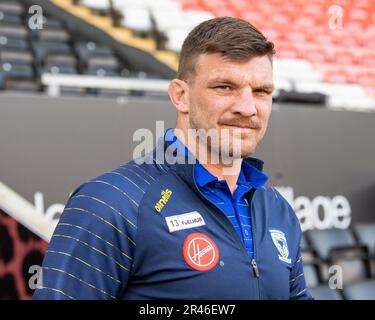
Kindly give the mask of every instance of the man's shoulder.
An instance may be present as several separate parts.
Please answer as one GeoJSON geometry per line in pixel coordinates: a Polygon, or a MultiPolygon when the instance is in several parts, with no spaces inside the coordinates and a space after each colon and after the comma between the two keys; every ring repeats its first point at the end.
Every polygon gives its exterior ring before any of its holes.
{"type": "Polygon", "coordinates": [[[137,159],[128,162],[111,171],[103,173],[96,177],[85,182],[80,185],[72,192],[71,197],[84,196],[101,199],[100,200],[110,204],[114,202],[118,202],[120,198],[122,202],[136,205],[139,204],[142,198],[147,192],[148,189],[162,176],[169,172],[169,167],[148,161],[144,161],[137,159]]]}
{"type": "Polygon", "coordinates": [[[285,219],[289,220],[292,224],[299,225],[299,222],[294,210],[290,204],[278,190],[274,186],[266,184],[257,190],[257,194],[256,201],[258,201],[261,206],[267,206],[271,214],[281,219],[285,219]],[[277,212],[277,215],[274,214],[277,212]]]}

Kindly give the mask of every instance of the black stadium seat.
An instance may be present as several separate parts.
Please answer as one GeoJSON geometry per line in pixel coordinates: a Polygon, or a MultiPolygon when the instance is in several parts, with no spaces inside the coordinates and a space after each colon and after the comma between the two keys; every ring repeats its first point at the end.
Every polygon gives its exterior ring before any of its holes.
{"type": "Polygon", "coordinates": [[[13,64],[9,62],[3,62],[1,66],[1,74],[6,76],[7,78],[20,79],[29,79],[33,78],[34,74],[33,68],[31,64],[27,64],[21,63],[23,64],[15,63],[13,64]]]}
{"type": "Polygon", "coordinates": [[[1,1],[0,4],[0,11],[5,13],[7,14],[20,15],[24,13],[25,9],[23,5],[17,1],[1,1]]]}
{"type": "Polygon", "coordinates": [[[355,245],[356,243],[355,239],[353,235],[350,230],[334,229],[328,230],[311,230],[306,233],[310,242],[312,246],[316,251],[321,259],[326,260],[330,259],[329,258],[331,248],[337,247],[355,245]]]}
{"type": "Polygon", "coordinates": [[[75,56],[71,54],[51,54],[46,56],[45,63],[47,65],[63,65],[76,66],[77,62],[77,60],[75,56]]]}
{"type": "Polygon", "coordinates": [[[70,36],[68,32],[67,31],[62,29],[58,30],[50,29],[43,29],[38,32],[38,39],[42,41],[54,41],[58,42],[59,41],[66,42],[70,40],[70,36]]]}
{"type": "Polygon", "coordinates": [[[365,224],[358,224],[354,226],[354,230],[359,241],[363,244],[367,245],[369,249],[370,254],[375,257],[375,223],[367,223],[365,224]]]}
{"type": "Polygon", "coordinates": [[[18,15],[12,14],[7,13],[0,10],[0,25],[20,25],[24,22],[23,21],[22,17],[18,15]]]}
{"type": "Polygon", "coordinates": [[[48,72],[56,74],[56,73],[67,74],[77,74],[77,59],[72,55],[67,54],[65,55],[48,55],[46,58],[45,63],[43,69],[42,67],[43,72],[48,72]]]}
{"type": "Polygon", "coordinates": [[[88,63],[86,62],[89,57],[109,57],[114,55],[114,54],[113,50],[105,46],[99,45],[94,42],[90,41],[86,41],[88,42],[77,42],[75,45],[75,49],[80,59],[82,64],[86,65],[88,63]]]}
{"type": "Polygon", "coordinates": [[[91,57],[87,59],[87,68],[92,70],[93,69],[98,70],[96,69],[101,69],[113,71],[117,71],[120,67],[120,63],[116,57],[112,56],[107,56],[109,57],[91,57]]]}
{"type": "Polygon", "coordinates": [[[369,275],[368,254],[367,247],[365,251],[364,248],[359,246],[360,247],[343,247],[338,250],[336,249],[332,250],[331,265],[338,265],[342,268],[343,276],[343,281],[344,285],[350,283],[354,283],[363,280],[370,276],[369,275]]]}
{"type": "Polygon", "coordinates": [[[351,300],[375,300],[375,279],[371,279],[373,280],[368,280],[353,284],[345,286],[344,287],[344,295],[346,299],[351,300]]]}
{"type": "Polygon", "coordinates": [[[0,35],[6,36],[10,38],[19,39],[26,39],[28,36],[28,30],[25,26],[21,25],[12,26],[10,25],[0,25],[0,35]]]}
{"type": "Polygon", "coordinates": [[[323,281],[327,281],[330,276],[330,267],[334,265],[339,265],[342,271],[344,284],[353,283],[365,279],[369,276],[368,251],[366,246],[358,245],[352,232],[350,229],[343,230],[339,229],[331,229],[329,230],[312,230],[307,233],[309,240],[322,262],[320,263],[321,277],[323,281]]]}
{"type": "Polygon", "coordinates": [[[25,50],[29,47],[28,43],[26,40],[22,39],[15,39],[4,36],[0,36],[0,50],[5,49],[25,50]]]}
{"type": "Polygon", "coordinates": [[[77,74],[78,72],[76,67],[75,66],[63,65],[48,65],[48,64],[42,68],[41,71],[43,73],[62,74],[77,74]]]}
{"type": "Polygon", "coordinates": [[[329,286],[325,285],[320,285],[320,286],[313,288],[309,289],[313,297],[317,300],[343,300],[342,294],[341,294],[340,290],[334,289],[330,289],[329,286]]]}
{"type": "Polygon", "coordinates": [[[0,61],[2,62],[6,61],[11,62],[15,62],[31,64],[33,63],[33,57],[31,53],[32,52],[27,51],[11,50],[0,50],[0,61]]]}
{"type": "Polygon", "coordinates": [[[0,90],[5,90],[3,89],[11,90],[34,91],[39,90],[39,85],[37,81],[35,81],[35,73],[32,65],[23,63],[15,63],[5,62],[0,65],[0,90]]]}
{"type": "Polygon", "coordinates": [[[368,247],[371,261],[371,272],[373,277],[375,277],[375,223],[367,223],[365,224],[358,224],[354,226],[354,230],[357,238],[360,243],[367,246],[368,247]]]}
{"type": "Polygon", "coordinates": [[[312,264],[304,264],[304,274],[306,282],[307,287],[310,288],[317,287],[319,284],[319,278],[318,273],[314,265],[312,264]]]}
{"type": "Polygon", "coordinates": [[[48,54],[69,54],[71,53],[71,49],[70,45],[64,42],[60,42],[54,41],[55,42],[45,41],[34,41],[33,43],[33,47],[35,54],[36,58],[36,62],[40,65],[43,65],[48,54]]]}
{"type": "Polygon", "coordinates": [[[47,16],[43,22],[43,29],[46,30],[59,30],[66,29],[66,26],[64,22],[58,19],[53,18],[49,16],[47,16]]]}
{"type": "Polygon", "coordinates": [[[300,248],[301,246],[301,253],[304,263],[309,264],[315,264],[319,263],[317,254],[315,250],[311,248],[306,237],[306,233],[303,233],[301,239],[300,248]]]}
{"type": "Polygon", "coordinates": [[[100,68],[96,68],[98,69],[87,69],[84,73],[84,74],[89,75],[93,75],[101,77],[117,77],[121,75],[117,72],[113,70],[111,70],[100,68]]]}

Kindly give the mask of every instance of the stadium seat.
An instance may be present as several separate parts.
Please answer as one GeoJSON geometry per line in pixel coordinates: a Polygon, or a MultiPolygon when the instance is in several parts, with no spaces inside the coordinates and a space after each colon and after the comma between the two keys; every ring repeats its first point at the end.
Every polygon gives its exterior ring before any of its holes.
{"type": "Polygon", "coordinates": [[[29,90],[34,91],[39,89],[39,85],[34,80],[35,73],[32,65],[28,64],[22,64],[5,62],[0,65],[0,90],[29,90]]]}
{"type": "Polygon", "coordinates": [[[43,29],[56,30],[66,29],[66,26],[64,22],[58,19],[52,18],[51,16],[47,16],[43,24],[43,29]]]}
{"type": "Polygon", "coordinates": [[[275,58],[274,63],[274,76],[276,80],[285,79],[295,82],[295,84],[304,83],[308,83],[319,82],[322,80],[322,76],[317,72],[314,69],[311,63],[305,60],[299,59],[287,59],[289,58],[279,59],[275,58]]]}
{"type": "Polygon", "coordinates": [[[33,56],[32,56],[31,52],[27,51],[11,50],[0,50],[0,62],[6,62],[21,63],[32,64],[34,60],[33,56]]]}
{"type": "Polygon", "coordinates": [[[180,10],[171,11],[160,9],[153,9],[152,12],[152,16],[155,22],[156,26],[157,29],[161,32],[165,33],[173,28],[183,28],[188,27],[182,11],[180,10]]]}
{"type": "Polygon", "coordinates": [[[116,57],[114,56],[110,56],[106,57],[89,57],[86,62],[87,62],[87,68],[92,70],[95,69],[101,69],[114,71],[119,69],[120,65],[120,63],[116,57]]]}
{"type": "Polygon", "coordinates": [[[371,271],[372,276],[375,277],[375,224],[373,223],[368,223],[364,224],[357,224],[354,226],[354,230],[358,239],[360,243],[365,245],[368,247],[370,255],[371,271]]]}
{"type": "Polygon", "coordinates": [[[173,28],[173,29],[166,31],[166,34],[168,39],[166,45],[167,49],[175,52],[179,52],[184,41],[184,40],[190,31],[190,29],[184,28],[173,28]]]}
{"type": "Polygon", "coordinates": [[[117,70],[113,70],[101,68],[89,68],[84,71],[84,74],[89,75],[93,75],[101,77],[116,77],[120,76],[120,74],[117,70]]]}
{"type": "Polygon", "coordinates": [[[21,25],[14,26],[6,25],[0,25],[0,35],[5,36],[10,38],[19,39],[26,39],[28,35],[28,30],[25,26],[21,25]]]}
{"type": "Polygon", "coordinates": [[[90,8],[94,10],[101,11],[107,11],[110,7],[110,1],[108,0],[80,0],[81,4],[90,8]]]}
{"type": "Polygon", "coordinates": [[[309,265],[313,265],[315,266],[319,264],[320,260],[315,250],[309,244],[305,233],[303,233],[301,239],[300,247],[301,249],[301,254],[304,264],[309,265]]]}
{"type": "Polygon", "coordinates": [[[14,14],[7,13],[0,10],[0,25],[21,25],[23,21],[22,20],[21,16],[14,14]]]}
{"type": "Polygon", "coordinates": [[[58,55],[47,55],[43,69],[43,72],[59,73],[68,74],[74,74],[78,73],[77,70],[77,59],[72,54],[68,54],[62,55],[56,54],[58,55]]]}
{"type": "Polygon", "coordinates": [[[369,275],[368,254],[367,250],[363,250],[361,247],[355,248],[350,247],[348,248],[343,247],[338,250],[343,251],[338,255],[337,249],[334,249],[331,254],[331,261],[332,265],[337,265],[341,267],[343,277],[343,281],[344,285],[357,282],[367,278],[369,275]]]}
{"type": "Polygon", "coordinates": [[[375,279],[371,280],[369,280],[344,286],[344,294],[347,300],[375,300],[375,279]]]}
{"type": "Polygon", "coordinates": [[[153,28],[151,20],[150,13],[148,9],[143,7],[126,7],[121,11],[123,18],[121,24],[125,27],[142,34],[147,34],[151,33],[153,28]]]}
{"type": "Polygon", "coordinates": [[[371,255],[375,257],[375,224],[373,223],[369,223],[363,224],[365,223],[361,224],[357,224],[354,226],[354,230],[361,244],[364,244],[368,246],[371,255]]]}
{"type": "Polygon", "coordinates": [[[311,264],[305,264],[304,262],[304,273],[306,284],[308,288],[313,288],[318,286],[319,284],[319,277],[318,272],[315,265],[311,264]]]}
{"type": "Polygon", "coordinates": [[[34,52],[36,57],[36,63],[40,65],[43,65],[47,55],[52,54],[70,54],[72,50],[71,49],[70,45],[64,42],[48,41],[35,41],[32,43],[34,52]]]}
{"type": "Polygon", "coordinates": [[[356,243],[354,236],[351,230],[330,229],[332,230],[312,230],[308,233],[310,242],[317,252],[319,256],[323,261],[320,266],[322,278],[323,280],[327,280],[330,276],[330,266],[337,265],[341,267],[343,278],[343,283],[346,284],[353,283],[364,280],[370,276],[369,255],[367,247],[356,243]]]}
{"type": "Polygon", "coordinates": [[[335,229],[330,229],[328,230],[309,230],[306,234],[312,246],[317,252],[322,259],[327,260],[329,259],[331,249],[336,247],[345,246],[356,245],[355,239],[353,235],[349,230],[335,229]]]}
{"type": "Polygon", "coordinates": [[[1,50],[6,49],[25,50],[29,47],[28,42],[25,40],[21,39],[17,39],[9,38],[5,36],[0,36],[0,48],[1,50]]]}
{"type": "Polygon", "coordinates": [[[1,1],[0,4],[0,11],[6,14],[20,15],[24,13],[24,7],[20,2],[16,1],[1,1]]]}
{"type": "Polygon", "coordinates": [[[320,286],[312,288],[309,289],[314,299],[319,300],[343,300],[342,294],[341,294],[340,290],[334,289],[330,289],[329,286],[325,285],[320,285],[320,286]]]}
{"type": "Polygon", "coordinates": [[[189,10],[185,10],[184,12],[184,16],[187,21],[187,23],[191,28],[191,29],[195,26],[204,21],[207,20],[214,18],[214,15],[211,13],[207,11],[189,10]]]}
{"type": "Polygon", "coordinates": [[[70,40],[70,36],[68,32],[62,29],[58,30],[48,29],[43,29],[38,32],[38,39],[41,41],[53,41],[60,42],[58,41],[66,42],[70,40]]]}
{"type": "Polygon", "coordinates": [[[80,42],[76,42],[75,47],[76,52],[80,59],[81,63],[86,65],[86,60],[90,57],[106,57],[111,56],[115,53],[110,48],[96,44],[96,43],[91,41],[87,41],[87,42],[82,41],[80,42]]]}
{"type": "Polygon", "coordinates": [[[29,79],[33,78],[34,74],[34,70],[30,64],[21,63],[17,63],[3,62],[1,66],[1,74],[7,78],[18,79],[29,79]]]}
{"type": "Polygon", "coordinates": [[[321,264],[321,275],[323,280],[327,280],[330,276],[329,271],[330,266],[335,265],[339,265],[342,271],[344,283],[352,283],[364,279],[369,276],[368,256],[368,252],[366,247],[357,244],[351,230],[332,229],[328,230],[310,230],[307,234],[310,242],[323,262],[321,264]]]}

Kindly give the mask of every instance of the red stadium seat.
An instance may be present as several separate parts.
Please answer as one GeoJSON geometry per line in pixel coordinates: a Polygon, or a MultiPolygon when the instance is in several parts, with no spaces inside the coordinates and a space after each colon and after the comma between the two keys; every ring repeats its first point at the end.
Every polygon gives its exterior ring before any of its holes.
{"type": "Polygon", "coordinates": [[[367,88],[372,86],[373,75],[370,71],[365,73],[364,68],[370,69],[375,67],[375,54],[370,53],[369,49],[375,51],[375,42],[368,39],[375,39],[375,2],[371,0],[359,0],[355,1],[339,0],[313,0],[309,1],[295,0],[293,4],[280,0],[269,0],[260,2],[241,0],[180,0],[184,8],[199,8],[203,10],[209,10],[217,16],[232,15],[245,19],[256,26],[271,40],[275,42],[277,52],[276,57],[283,58],[302,58],[320,66],[318,70],[322,70],[324,79],[330,82],[349,83],[357,83],[367,88]],[[342,8],[344,28],[330,28],[329,18],[340,11],[331,11],[334,5],[342,8]]]}

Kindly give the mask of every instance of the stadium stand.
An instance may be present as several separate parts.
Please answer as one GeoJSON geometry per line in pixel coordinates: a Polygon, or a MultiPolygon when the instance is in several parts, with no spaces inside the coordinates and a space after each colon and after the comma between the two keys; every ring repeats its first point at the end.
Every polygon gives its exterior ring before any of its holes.
{"type": "MultiPolygon", "coordinates": [[[[26,10],[27,1],[0,1],[0,90],[25,92],[26,91],[40,92],[46,90],[41,81],[42,75],[48,73],[53,74],[76,75],[94,75],[100,77],[116,77],[147,78],[148,76],[161,79],[170,78],[174,74],[173,70],[166,66],[160,68],[151,55],[143,58],[146,62],[137,67],[137,61],[133,57],[137,52],[129,52],[129,56],[125,52],[127,48],[120,50],[107,41],[100,41],[94,36],[85,36],[84,32],[76,33],[73,28],[75,20],[64,19],[56,13],[50,14],[45,10],[43,28],[39,29],[27,28],[30,16],[26,10]],[[147,64],[154,66],[147,68],[147,64]]],[[[96,92],[81,88],[69,88],[62,93],[78,93],[96,92]]]]}
{"type": "MultiPolygon", "coordinates": [[[[307,103],[311,93],[319,93],[328,97],[329,107],[345,108],[374,109],[374,54],[369,40],[375,37],[373,23],[374,4],[367,0],[353,2],[322,0],[311,1],[307,4],[302,1],[294,1],[293,5],[279,0],[264,1],[260,4],[252,1],[218,0],[213,1],[197,0],[182,0],[178,1],[168,0],[158,1],[144,0],[136,1],[111,1],[101,1],[80,1],[96,12],[100,6],[101,13],[116,11],[122,18],[121,25],[136,32],[140,31],[146,34],[162,34],[163,36],[156,38],[159,47],[178,53],[184,39],[189,31],[199,22],[214,16],[230,15],[240,17],[251,22],[276,43],[277,54],[274,68],[277,88],[276,98],[281,89],[284,93],[294,90],[292,99],[302,99],[299,95],[306,94],[307,103]],[[349,13],[344,28],[340,25],[329,24],[329,15],[340,9],[349,13]]],[[[318,99],[318,103],[325,103],[325,99],[318,99]]]]}
{"type": "MultiPolygon", "coordinates": [[[[277,53],[274,63],[275,91],[274,100],[281,103],[286,102],[306,103],[337,108],[375,110],[375,56],[373,50],[375,34],[375,7],[373,2],[366,0],[352,2],[327,0],[313,0],[308,3],[298,0],[291,5],[280,0],[267,0],[260,4],[252,1],[218,0],[142,0],[138,1],[124,0],[52,0],[51,3],[86,23],[86,27],[93,26],[105,32],[116,41],[149,53],[157,60],[171,68],[167,78],[171,78],[177,67],[178,54],[184,39],[190,30],[199,23],[216,16],[230,15],[240,17],[252,23],[276,44],[277,53]],[[346,12],[344,27],[330,16],[346,12]]],[[[132,71],[134,57],[125,57],[110,45],[98,44],[95,38],[83,39],[69,27],[68,19],[47,16],[46,28],[30,33],[26,27],[24,5],[28,0],[1,1],[0,11],[1,51],[23,49],[23,54],[14,55],[10,62],[7,52],[1,55],[2,70],[0,74],[0,88],[44,91],[45,86],[40,83],[41,73],[94,75],[112,77],[166,78],[160,73],[148,70],[151,61],[132,71]],[[82,42],[102,49],[91,51],[90,57],[77,51],[82,49],[82,42]]],[[[83,88],[75,88],[79,92],[94,92],[83,88]]]]}

